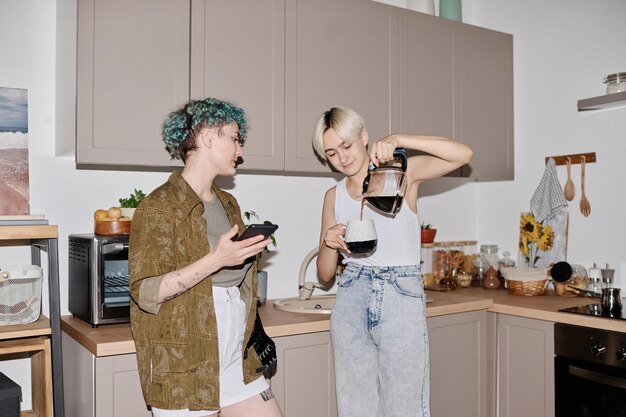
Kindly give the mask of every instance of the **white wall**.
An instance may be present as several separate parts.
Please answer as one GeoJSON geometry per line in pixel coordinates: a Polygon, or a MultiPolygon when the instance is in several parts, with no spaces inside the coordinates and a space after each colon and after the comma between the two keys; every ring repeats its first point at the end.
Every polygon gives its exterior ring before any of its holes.
{"type": "MultiPolygon", "coordinates": [[[[569,259],[578,262],[596,262],[614,265],[626,264],[626,226],[620,210],[626,202],[619,159],[625,152],[626,108],[581,114],[576,111],[576,100],[603,94],[602,78],[607,74],[626,70],[626,56],[620,43],[626,36],[622,18],[626,13],[626,2],[619,0],[597,2],[561,0],[546,1],[490,0],[463,0],[464,22],[514,34],[515,120],[515,182],[467,183],[458,180],[443,179],[423,189],[427,195],[419,200],[422,219],[438,226],[438,240],[470,239],[499,244],[500,248],[516,253],[519,213],[529,208],[529,200],[542,175],[544,156],[596,151],[599,163],[589,165],[587,171],[588,196],[592,206],[592,215],[585,219],[578,210],[578,194],[570,209],[569,259]]],[[[56,45],[55,1],[5,0],[0,3],[0,87],[28,88],[29,114],[31,213],[44,213],[51,223],[59,225],[59,242],[62,312],[67,314],[67,234],[92,231],[92,211],[117,204],[117,199],[137,188],[149,191],[165,180],[168,174],[110,171],[77,170],[72,157],[55,157],[55,141],[65,144],[64,138],[55,138],[55,131],[68,130],[68,126],[55,126],[55,112],[67,113],[67,108],[55,109],[55,99],[63,93],[55,91],[55,48],[72,48],[73,44],[56,45]]],[[[334,179],[251,175],[238,175],[233,190],[244,210],[252,209],[281,226],[277,234],[279,252],[267,259],[269,278],[268,298],[277,298],[297,295],[297,276],[301,260],[318,242],[321,205],[324,191],[334,184],[334,179]]],[[[0,247],[0,264],[29,262],[29,250],[0,247]]],[[[399,6],[406,3],[400,0],[382,1],[399,6]]],[[[564,167],[559,167],[559,174],[564,184],[564,167]]],[[[574,166],[573,172],[578,180],[579,166],[574,166]]],[[[29,378],[11,373],[12,378],[29,378]]],[[[0,362],[0,372],[8,366],[0,362]]]]}

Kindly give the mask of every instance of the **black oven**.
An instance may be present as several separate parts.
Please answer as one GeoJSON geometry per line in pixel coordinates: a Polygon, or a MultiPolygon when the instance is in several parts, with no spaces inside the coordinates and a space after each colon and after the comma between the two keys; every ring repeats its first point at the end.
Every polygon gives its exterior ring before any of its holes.
{"type": "Polygon", "coordinates": [[[626,417],[626,333],[621,333],[557,323],[555,327],[555,393],[556,417],[626,417]]]}
{"type": "Polygon", "coordinates": [[[130,302],[128,258],[128,236],[102,236],[90,234],[74,234],[69,236],[69,276],[68,287],[69,295],[68,306],[71,313],[93,325],[129,322],[130,302]]]}

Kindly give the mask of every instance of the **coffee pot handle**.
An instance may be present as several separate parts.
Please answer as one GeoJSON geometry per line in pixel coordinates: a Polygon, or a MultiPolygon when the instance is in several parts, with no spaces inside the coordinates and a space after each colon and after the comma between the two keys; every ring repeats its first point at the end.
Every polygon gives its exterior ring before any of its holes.
{"type": "Polygon", "coordinates": [[[407,168],[407,159],[406,152],[405,148],[401,147],[399,147],[394,150],[394,155],[393,153],[394,158],[400,158],[402,163],[402,171],[405,172],[407,168]]]}

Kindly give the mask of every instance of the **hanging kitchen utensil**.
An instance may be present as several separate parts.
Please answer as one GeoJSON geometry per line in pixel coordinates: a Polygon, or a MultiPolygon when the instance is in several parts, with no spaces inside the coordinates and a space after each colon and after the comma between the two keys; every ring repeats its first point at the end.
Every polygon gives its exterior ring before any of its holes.
{"type": "Polygon", "coordinates": [[[571,176],[571,159],[568,157],[566,157],[567,177],[567,179],[564,190],[564,195],[566,199],[566,200],[571,201],[574,199],[575,195],[575,186],[571,176]]]}
{"type": "Polygon", "coordinates": [[[587,198],[585,192],[585,187],[584,183],[585,179],[585,157],[583,154],[581,157],[581,198],[579,206],[582,214],[586,217],[590,215],[591,209],[590,203],[587,198]]]}

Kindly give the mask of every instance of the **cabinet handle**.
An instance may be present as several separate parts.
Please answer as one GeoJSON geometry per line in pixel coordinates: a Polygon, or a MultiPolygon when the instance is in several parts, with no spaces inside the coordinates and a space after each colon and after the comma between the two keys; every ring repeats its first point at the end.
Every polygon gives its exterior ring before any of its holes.
{"type": "Polygon", "coordinates": [[[616,377],[608,375],[601,374],[596,372],[584,369],[571,365],[570,364],[568,368],[570,374],[588,380],[606,385],[612,386],[617,388],[626,389],[626,380],[616,377]]]}

